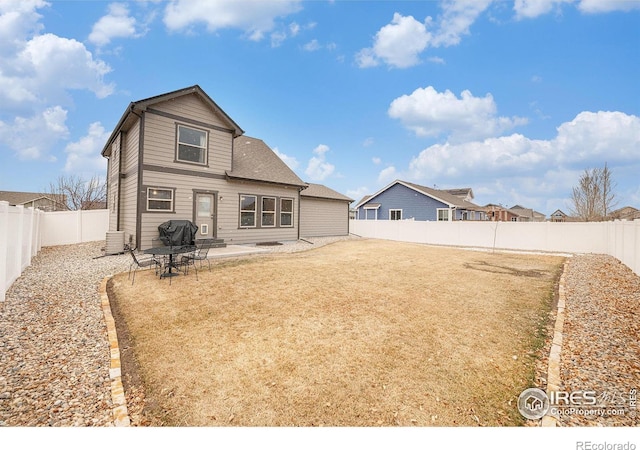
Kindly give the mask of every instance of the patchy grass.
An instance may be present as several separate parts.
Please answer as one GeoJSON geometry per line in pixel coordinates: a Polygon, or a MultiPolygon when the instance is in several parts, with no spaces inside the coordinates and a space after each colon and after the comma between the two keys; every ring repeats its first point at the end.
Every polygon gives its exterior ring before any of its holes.
{"type": "Polygon", "coordinates": [[[172,285],[155,277],[152,271],[138,273],[134,287],[123,273],[110,281],[111,300],[124,318],[149,403],[159,405],[150,412],[160,423],[173,426],[384,426],[521,425],[523,421],[516,408],[518,394],[533,383],[536,353],[542,341],[539,334],[550,310],[562,257],[489,253],[376,240],[341,241],[309,252],[218,262],[208,271],[174,278],[172,285]]]}

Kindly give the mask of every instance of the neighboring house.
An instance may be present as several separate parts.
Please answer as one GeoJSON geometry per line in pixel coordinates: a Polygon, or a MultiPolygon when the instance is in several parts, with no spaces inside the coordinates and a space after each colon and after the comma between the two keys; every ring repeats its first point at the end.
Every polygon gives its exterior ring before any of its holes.
{"type": "Polygon", "coordinates": [[[325,186],[318,184],[308,183],[308,187],[300,192],[300,233],[302,237],[310,237],[331,236],[348,235],[349,231],[349,205],[354,200],[325,186]],[[340,217],[340,221],[335,219],[340,217]]]}
{"type": "Polygon", "coordinates": [[[572,217],[563,212],[563,211],[559,209],[555,211],[550,215],[550,221],[553,222],[567,222],[574,221],[576,220],[572,217]]]}
{"type": "MultiPolygon", "coordinates": [[[[262,140],[245,136],[243,131],[198,85],[130,103],[103,148],[102,155],[108,159],[107,186],[107,199],[110,216],[109,231],[125,231],[125,240],[135,247],[143,248],[151,246],[152,239],[158,236],[158,225],[171,219],[188,219],[198,226],[197,238],[215,238],[231,243],[250,243],[298,240],[301,236],[301,191],[308,187],[262,140]]],[[[344,210],[325,208],[329,216],[324,220],[347,223],[349,209],[345,206],[344,210]]],[[[317,230],[309,220],[305,225],[310,234],[326,232],[327,223],[319,223],[317,230]]],[[[325,204],[334,199],[324,199],[325,204]]]]}
{"type": "Polygon", "coordinates": [[[20,205],[26,207],[31,207],[45,211],[63,211],[67,210],[66,203],[66,197],[63,195],[42,193],[22,192],[4,191],[0,191],[0,201],[7,201],[10,205],[15,206],[20,205]]]}
{"type": "Polygon", "coordinates": [[[107,209],[107,202],[105,201],[83,201],[81,205],[81,209],[84,210],[107,209]]]}
{"type": "Polygon", "coordinates": [[[542,213],[535,211],[535,210],[518,205],[516,205],[508,209],[518,215],[517,221],[526,222],[543,222],[546,220],[546,216],[542,213]]]}
{"type": "Polygon", "coordinates": [[[615,210],[608,216],[612,219],[625,220],[633,220],[640,219],[640,210],[634,207],[628,206],[615,210]]]}
{"type": "Polygon", "coordinates": [[[400,180],[396,180],[384,188],[374,194],[363,197],[355,206],[357,220],[410,220],[433,221],[471,220],[486,220],[484,209],[445,190],[435,189],[400,180]]]}
{"type": "Polygon", "coordinates": [[[543,222],[547,219],[545,215],[536,211],[535,210],[518,205],[516,205],[508,209],[500,205],[492,204],[488,204],[484,207],[488,217],[488,220],[495,221],[527,222],[543,222]]]}
{"type": "Polygon", "coordinates": [[[518,221],[519,215],[515,212],[508,209],[500,205],[492,204],[487,204],[484,208],[486,212],[488,220],[493,221],[518,221]]]}

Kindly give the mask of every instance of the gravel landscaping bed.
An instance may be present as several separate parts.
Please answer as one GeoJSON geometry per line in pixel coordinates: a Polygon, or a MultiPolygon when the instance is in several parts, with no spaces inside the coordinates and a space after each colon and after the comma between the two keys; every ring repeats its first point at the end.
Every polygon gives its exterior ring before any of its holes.
{"type": "Polygon", "coordinates": [[[113,420],[109,373],[109,348],[103,314],[98,295],[99,282],[106,276],[128,269],[130,257],[126,254],[92,259],[102,254],[103,241],[82,244],[44,248],[7,292],[5,302],[0,303],[0,425],[11,426],[111,426],[113,420]]]}
{"type": "Polygon", "coordinates": [[[603,255],[580,255],[571,259],[566,274],[566,304],[562,347],[560,357],[560,375],[563,390],[570,392],[583,391],[596,391],[597,409],[588,405],[576,406],[585,412],[560,416],[559,426],[637,426],[640,422],[636,411],[629,411],[631,397],[640,389],[640,278],[614,257],[603,255]],[[595,415],[585,410],[621,410],[626,410],[624,415],[595,415]]]}

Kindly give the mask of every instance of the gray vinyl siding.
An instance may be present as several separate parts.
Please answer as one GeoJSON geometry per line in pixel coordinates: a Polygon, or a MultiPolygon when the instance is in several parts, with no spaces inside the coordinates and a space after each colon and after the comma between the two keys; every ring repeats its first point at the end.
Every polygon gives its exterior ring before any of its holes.
{"type": "Polygon", "coordinates": [[[183,169],[217,173],[221,174],[231,169],[232,149],[232,130],[224,131],[217,128],[229,128],[218,115],[196,96],[193,94],[155,105],[153,109],[170,114],[177,117],[166,117],[152,112],[147,115],[145,121],[145,148],[144,163],[154,165],[174,165],[183,169]],[[207,167],[183,162],[175,162],[176,156],[176,128],[178,124],[208,132],[208,144],[207,167]]]}
{"type": "Polygon", "coordinates": [[[140,122],[138,119],[135,124],[124,134],[123,143],[125,151],[122,162],[122,172],[125,176],[121,180],[121,194],[122,198],[120,204],[121,208],[120,219],[120,230],[125,232],[125,242],[135,245],[136,229],[137,197],[138,175],[138,167],[139,157],[138,153],[139,145],[139,127],[140,122]]]}
{"type": "Polygon", "coordinates": [[[348,234],[348,223],[349,203],[344,201],[312,198],[301,196],[300,223],[300,233],[302,237],[342,236],[348,234]]]}
{"type": "Polygon", "coordinates": [[[117,231],[117,222],[119,202],[118,194],[120,181],[119,174],[120,170],[119,163],[120,150],[119,145],[120,144],[119,139],[115,139],[111,146],[111,155],[108,161],[108,179],[107,202],[107,207],[109,210],[109,231],[117,231]]]}
{"type": "MultiPolygon", "coordinates": [[[[143,187],[159,187],[175,189],[174,200],[175,212],[146,212],[146,201],[143,206],[141,236],[143,246],[150,246],[152,238],[158,237],[158,225],[169,220],[194,220],[193,201],[194,191],[216,191],[217,209],[217,215],[215,221],[215,230],[216,238],[222,239],[228,244],[241,244],[274,241],[296,241],[298,236],[297,220],[298,202],[298,190],[294,188],[287,188],[273,185],[250,183],[229,182],[223,179],[208,178],[202,177],[145,170],[143,178],[143,187]],[[290,198],[294,200],[294,227],[254,228],[239,228],[239,199],[241,194],[261,196],[270,196],[278,198],[290,198]]],[[[256,220],[260,220],[260,214],[258,210],[256,220]]]]}
{"type": "Polygon", "coordinates": [[[375,216],[375,211],[371,210],[365,211],[364,207],[369,203],[378,203],[381,205],[377,213],[377,220],[389,220],[389,209],[402,209],[402,219],[410,219],[426,221],[437,221],[437,209],[442,208],[448,208],[448,205],[443,203],[400,184],[395,185],[376,196],[369,199],[367,203],[358,208],[358,217],[361,219],[367,218],[371,221],[375,216]]]}

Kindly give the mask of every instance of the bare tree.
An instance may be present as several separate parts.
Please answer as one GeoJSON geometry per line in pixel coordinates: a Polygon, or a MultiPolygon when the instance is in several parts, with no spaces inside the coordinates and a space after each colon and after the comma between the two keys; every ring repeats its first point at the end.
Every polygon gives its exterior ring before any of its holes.
{"type": "Polygon", "coordinates": [[[49,192],[58,204],[58,209],[74,210],[103,208],[106,201],[106,183],[96,176],[87,181],[80,177],[72,175],[67,176],[61,176],[54,182],[50,183],[49,192]]]}
{"type": "Polygon", "coordinates": [[[615,186],[613,181],[611,172],[606,163],[603,168],[586,169],[580,178],[577,186],[572,189],[572,214],[576,217],[583,221],[601,221],[606,219],[616,202],[615,194],[613,190],[615,186]]]}
{"type": "Polygon", "coordinates": [[[608,219],[612,210],[618,204],[614,190],[617,184],[613,181],[611,171],[608,167],[606,161],[604,166],[601,170],[601,190],[602,212],[604,220],[608,219]]]}

